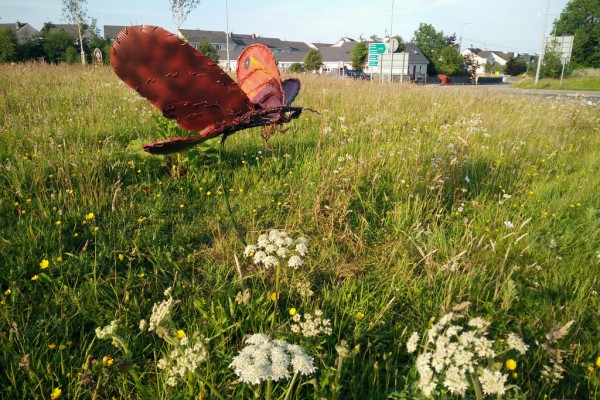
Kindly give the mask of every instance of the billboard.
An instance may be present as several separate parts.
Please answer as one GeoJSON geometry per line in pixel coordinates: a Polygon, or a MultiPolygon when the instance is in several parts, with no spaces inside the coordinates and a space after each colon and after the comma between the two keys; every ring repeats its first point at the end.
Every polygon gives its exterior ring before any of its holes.
{"type": "Polygon", "coordinates": [[[544,42],[544,46],[543,48],[544,52],[548,50],[556,51],[560,53],[560,58],[563,63],[568,64],[571,56],[574,36],[554,36],[550,37],[546,37],[544,42]]]}

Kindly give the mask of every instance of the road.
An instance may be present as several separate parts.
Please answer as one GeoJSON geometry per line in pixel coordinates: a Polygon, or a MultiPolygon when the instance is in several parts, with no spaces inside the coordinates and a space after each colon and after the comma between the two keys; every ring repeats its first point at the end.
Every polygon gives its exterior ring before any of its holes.
{"type": "Polygon", "coordinates": [[[535,96],[553,99],[563,98],[569,100],[583,100],[584,102],[588,102],[592,105],[596,105],[600,104],[600,91],[559,90],[525,89],[514,88],[511,84],[496,84],[494,85],[453,85],[447,86],[435,85],[437,86],[427,85],[428,87],[432,86],[444,90],[484,91],[493,92],[497,92],[515,95],[535,96]]]}

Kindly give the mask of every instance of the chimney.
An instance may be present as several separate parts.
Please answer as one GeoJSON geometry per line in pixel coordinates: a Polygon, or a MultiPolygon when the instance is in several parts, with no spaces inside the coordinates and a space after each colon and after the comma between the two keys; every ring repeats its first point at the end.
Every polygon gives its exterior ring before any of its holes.
{"type": "Polygon", "coordinates": [[[228,38],[233,38],[233,32],[230,31],[228,35],[230,37],[228,38]]]}
{"type": "Polygon", "coordinates": [[[256,39],[256,35],[254,32],[252,35],[252,39],[256,39]]]}
{"type": "Polygon", "coordinates": [[[21,27],[21,23],[17,20],[15,24],[16,30],[19,30],[21,27]]]}

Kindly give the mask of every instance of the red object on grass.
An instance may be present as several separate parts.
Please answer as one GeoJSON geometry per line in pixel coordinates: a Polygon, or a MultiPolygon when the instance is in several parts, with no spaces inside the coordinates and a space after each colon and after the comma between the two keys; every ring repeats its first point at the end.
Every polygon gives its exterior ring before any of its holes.
{"type": "Polygon", "coordinates": [[[452,80],[451,77],[443,74],[439,74],[437,75],[441,82],[441,85],[444,86],[452,84],[452,80]]]}
{"type": "Polygon", "coordinates": [[[165,117],[173,119],[184,129],[198,132],[186,137],[178,137],[154,142],[143,146],[144,150],[154,154],[164,154],[183,150],[220,135],[224,135],[223,139],[239,130],[257,126],[264,126],[271,131],[266,137],[277,127],[299,117],[303,108],[290,106],[300,89],[300,82],[296,79],[288,79],[282,82],[272,53],[269,48],[261,44],[255,44],[248,47],[240,54],[237,65],[237,83],[214,62],[174,34],[156,26],[142,25],[125,28],[117,35],[111,50],[111,64],[117,76],[161,111],[165,117]]]}

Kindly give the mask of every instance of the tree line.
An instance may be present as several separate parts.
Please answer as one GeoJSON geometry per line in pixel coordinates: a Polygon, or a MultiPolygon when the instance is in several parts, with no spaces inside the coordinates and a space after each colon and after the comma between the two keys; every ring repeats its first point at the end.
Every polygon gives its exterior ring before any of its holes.
{"type": "Polygon", "coordinates": [[[83,25],[83,33],[81,41],[76,31],[67,30],[63,27],[58,27],[50,22],[46,22],[38,35],[29,38],[20,44],[17,38],[16,32],[8,28],[0,30],[0,62],[19,62],[35,60],[43,60],[52,63],[81,63],[80,53],[82,48],[85,55],[85,62],[90,63],[94,62],[93,57],[93,50],[98,48],[102,51],[105,62],[107,63],[111,44],[110,40],[101,37],[97,28],[93,25],[83,25]]]}

